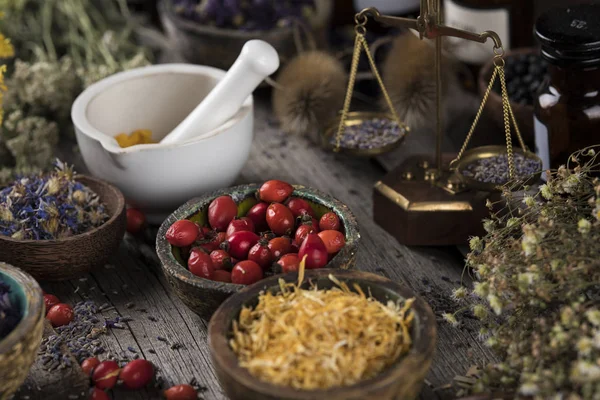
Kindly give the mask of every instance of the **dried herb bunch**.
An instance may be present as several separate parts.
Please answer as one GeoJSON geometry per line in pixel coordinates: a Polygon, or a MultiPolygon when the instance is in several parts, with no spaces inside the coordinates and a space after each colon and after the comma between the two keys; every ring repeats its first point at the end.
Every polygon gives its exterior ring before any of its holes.
{"type": "MultiPolygon", "coordinates": [[[[310,289],[302,289],[297,285],[279,281],[281,292],[277,294],[267,292],[260,294],[257,307],[251,308],[243,307],[239,319],[233,322],[233,337],[230,344],[241,365],[257,378],[272,384],[303,390],[327,389],[333,387],[350,385],[375,376],[409,351],[412,343],[410,333],[414,315],[411,307],[414,299],[384,304],[366,295],[356,283],[352,290],[343,282],[330,275],[336,286],[332,289],[322,290],[313,285],[310,289]]],[[[301,271],[299,281],[303,280],[301,271]]]]}
{"type": "Polygon", "coordinates": [[[40,174],[18,179],[8,186],[0,191],[0,235],[9,236],[16,239],[46,240],[63,238],[83,233],[102,224],[109,218],[97,194],[76,180],[76,174],[71,167],[57,160],[55,172],[46,175],[40,174]]]}
{"type": "Polygon", "coordinates": [[[17,58],[9,62],[5,86],[0,85],[0,93],[5,92],[3,102],[5,121],[0,132],[0,188],[12,181],[16,175],[37,172],[50,167],[56,155],[56,147],[60,137],[71,137],[72,125],[69,117],[71,106],[77,95],[90,84],[116,72],[149,64],[149,51],[136,44],[133,35],[135,25],[129,15],[125,0],[50,0],[41,2],[37,0],[0,0],[0,8],[6,15],[0,22],[0,30],[13,40],[9,44],[14,51],[4,54],[4,37],[0,35],[0,58],[17,58]]]}
{"type": "MultiPolygon", "coordinates": [[[[470,310],[482,321],[481,335],[489,346],[498,352],[501,362],[487,367],[473,388],[477,392],[495,390],[507,391],[519,398],[598,399],[600,392],[600,179],[591,177],[600,173],[599,145],[584,149],[572,155],[568,164],[548,173],[547,183],[518,200],[509,191],[505,192],[501,210],[492,213],[492,217],[483,223],[488,235],[482,238],[475,237],[470,240],[471,251],[467,259],[468,266],[474,270],[477,278],[472,295],[482,300],[470,310]]],[[[460,299],[469,296],[465,288],[458,288],[453,296],[460,299]]],[[[456,322],[454,315],[447,315],[447,321],[456,322]]],[[[489,203],[490,210],[500,209],[489,203]]]]}

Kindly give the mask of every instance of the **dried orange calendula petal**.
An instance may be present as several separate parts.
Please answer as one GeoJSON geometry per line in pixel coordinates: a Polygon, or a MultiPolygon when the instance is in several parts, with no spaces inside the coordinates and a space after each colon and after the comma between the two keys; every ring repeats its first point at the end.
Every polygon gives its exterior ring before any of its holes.
{"type": "Polygon", "coordinates": [[[119,146],[123,148],[141,144],[150,144],[157,143],[152,140],[152,131],[147,129],[139,129],[132,132],[128,135],[124,133],[121,133],[115,136],[115,140],[118,142],[119,146]]]}

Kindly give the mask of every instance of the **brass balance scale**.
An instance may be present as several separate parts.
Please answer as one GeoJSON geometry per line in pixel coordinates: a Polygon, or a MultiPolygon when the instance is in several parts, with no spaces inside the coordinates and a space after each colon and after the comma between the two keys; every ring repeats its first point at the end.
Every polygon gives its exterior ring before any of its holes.
{"type": "Polygon", "coordinates": [[[503,190],[517,190],[539,180],[540,173],[517,179],[514,156],[516,154],[539,163],[541,170],[541,160],[525,146],[516,122],[507,94],[504,72],[504,51],[501,40],[495,32],[489,31],[478,34],[443,25],[440,0],[421,0],[419,18],[412,19],[382,15],[376,8],[367,8],[355,15],[356,38],[348,88],[344,105],[337,127],[326,132],[323,140],[331,150],[359,156],[370,156],[390,151],[401,143],[409,129],[397,116],[371,55],[364,37],[368,18],[389,26],[409,28],[418,32],[420,38],[435,39],[435,56],[437,115],[436,150],[435,155],[416,155],[409,158],[374,186],[374,220],[398,239],[400,243],[408,245],[458,245],[467,243],[469,236],[483,234],[482,221],[490,212],[486,205],[487,200],[496,201],[503,190]],[[442,125],[442,39],[444,35],[482,43],[490,39],[494,42],[494,60],[495,68],[482,102],[462,147],[457,155],[443,154],[441,150],[443,138],[442,125]],[[485,146],[466,150],[476,128],[496,78],[500,80],[502,96],[506,146],[485,146]],[[345,148],[341,145],[340,138],[345,129],[350,126],[375,117],[387,118],[397,123],[400,130],[397,140],[380,148],[368,149],[345,148]],[[360,54],[363,49],[366,53],[373,73],[378,82],[389,109],[388,113],[373,114],[349,111],[360,54]],[[510,187],[476,180],[463,174],[466,167],[477,161],[507,155],[509,178],[512,183],[510,187]],[[511,123],[514,129],[520,148],[512,148],[511,123]]]}

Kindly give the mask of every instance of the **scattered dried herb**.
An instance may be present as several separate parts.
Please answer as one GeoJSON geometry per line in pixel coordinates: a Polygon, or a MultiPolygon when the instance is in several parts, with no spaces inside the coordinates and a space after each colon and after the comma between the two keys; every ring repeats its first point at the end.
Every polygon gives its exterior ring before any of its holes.
{"type": "MultiPolygon", "coordinates": [[[[373,118],[357,124],[353,124],[344,128],[340,141],[340,147],[344,148],[363,149],[372,149],[384,147],[392,144],[396,142],[406,134],[406,130],[400,127],[396,121],[384,118],[373,118]]],[[[330,140],[331,145],[337,145],[336,135],[333,135],[330,140]]]]}
{"type": "Polygon", "coordinates": [[[76,174],[71,167],[57,160],[55,171],[49,174],[40,174],[18,179],[10,185],[0,191],[0,234],[17,239],[26,239],[41,240],[58,239],[80,234],[103,224],[109,218],[97,194],[76,180],[76,174]]]}
{"type": "Polygon", "coordinates": [[[490,219],[483,221],[488,235],[481,238],[475,237],[470,240],[471,252],[467,258],[468,265],[476,274],[477,281],[471,294],[464,288],[457,288],[453,296],[458,299],[475,296],[481,300],[469,308],[482,324],[480,335],[487,345],[497,351],[501,362],[486,367],[471,389],[477,392],[513,392],[515,398],[551,399],[596,399],[600,393],[600,271],[600,182],[597,177],[600,170],[599,145],[573,153],[567,165],[547,173],[547,182],[521,199],[507,189],[500,203],[487,205],[494,211],[490,219]]]}
{"type": "Polygon", "coordinates": [[[0,340],[6,336],[14,329],[21,319],[21,315],[15,304],[10,300],[11,289],[9,285],[3,281],[2,277],[0,277],[0,340]]]}
{"type": "Polygon", "coordinates": [[[233,321],[233,337],[230,342],[230,346],[238,357],[240,365],[260,380],[274,384],[306,390],[322,389],[350,385],[375,376],[407,352],[411,346],[410,330],[414,316],[411,306],[414,299],[399,303],[389,302],[384,304],[366,295],[358,285],[354,285],[354,292],[343,282],[330,275],[336,287],[326,290],[320,290],[314,285],[307,290],[280,280],[281,293],[275,294],[267,292],[261,294],[256,308],[243,307],[238,320],[233,321]]]}

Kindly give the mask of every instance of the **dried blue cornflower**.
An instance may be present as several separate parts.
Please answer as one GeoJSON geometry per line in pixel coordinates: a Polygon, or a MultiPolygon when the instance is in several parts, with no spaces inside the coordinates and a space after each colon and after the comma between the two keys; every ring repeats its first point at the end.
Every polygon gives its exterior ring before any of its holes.
{"type": "Polygon", "coordinates": [[[173,0],[174,9],[180,16],[203,24],[226,29],[237,29],[245,31],[266,31],[276,28],[290,26],[294,20],[303,22],[315,14],[315,0],[296,0],[292,1],[270,0],[173,0]]]}
{"type": "Polygon", "coordinates": [[[108,218],[108,214],[98,195],[89,188],[76,180],[76,174],[72,167],[57,160],[55,164],[55,171],[49,174],[41,174],[22,177],[16,180],[10,185],[0,190],[0,235],[9,236],[16,239],[46,240],[59,239],[80,234],[102,225],[108,218]]]}
{"type": "Polygon", "coordinates": [[[14,329],[21,319],[21,315],[16,305],[11,302],[10,296],[11,290],[10,286],[3,281],[0,276],[0,340],[6,336],[14,329]]]}

